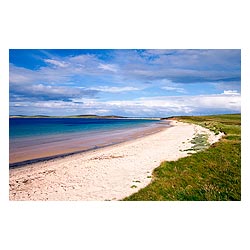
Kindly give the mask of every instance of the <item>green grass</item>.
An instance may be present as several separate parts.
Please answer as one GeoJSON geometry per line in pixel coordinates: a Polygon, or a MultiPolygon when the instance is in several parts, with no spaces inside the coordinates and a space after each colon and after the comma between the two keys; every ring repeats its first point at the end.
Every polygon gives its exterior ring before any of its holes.
{"type": "MultiPolygon", "coordinates": [[[[164,162],[154,170],[151,183],[146,187],[140,190],[136,193],[123,200],[171,200],[194,201],[198,200],[203,201],[241,200],[241,117],[238,113],[234,115],[199,116],[183,117],[185,116],[175,118],[181,121],[195,123],[213,130],[215,133],[221,131],[226,135],[218,142],[208,148],[184,158],[179,159],[178,161],[164,162]]],[[[195,138],[196,142],[205,144],[204,138],[195,138]]]]}
{"type": "Polygon", "coordinates": [[[183,150],[185,151],[189,151],[198,152],[203,150],[209,147],[208,139],[208,135],[204,134],[197,134],[191,141],[191,143],[194,145],[189,149],[183,150]]]}

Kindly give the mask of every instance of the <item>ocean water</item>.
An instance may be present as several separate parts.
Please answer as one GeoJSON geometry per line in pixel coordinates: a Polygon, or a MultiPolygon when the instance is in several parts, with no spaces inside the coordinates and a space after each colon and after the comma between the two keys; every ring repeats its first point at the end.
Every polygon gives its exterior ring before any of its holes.
{"type": "Polygon", "coordinates": [[[53,135],[81,133],[93,133],[103,131],[110,131],[120,129],[126,129],[140,127],[149,125],[154,124],[159,121],[147,119],[106,119],[68,118],[10,118],[10,139],[21,138],[46,136],[50,135],[53,136],[53,135]]]}
{"type": "Polygon", "coordinates": [[[18,165],[20,163],[28,163],[36,160],[38,161],[50,157],[65,155],[69,153],[80,152],[118,143],[143,136],[155,132],[163,127],[168,126],[168,123],[157,120],[143,119],[108,119],[54,118],[10,118],[10,132],[9,136],[10,142],[10,166],[18,165]]]}

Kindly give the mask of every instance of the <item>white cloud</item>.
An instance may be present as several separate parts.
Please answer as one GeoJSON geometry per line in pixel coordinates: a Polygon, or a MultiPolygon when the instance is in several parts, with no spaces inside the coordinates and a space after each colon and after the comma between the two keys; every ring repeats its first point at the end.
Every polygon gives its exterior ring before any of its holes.
{"type": "Polygon", "coordinates": [[[19,106],[16,106],[17,110],[21,107],[29,106],[33,109],[38,109],[34,113],[49,109],[49,112],[59,114],[70,113],[74,112],[76,114],[109,114],[129,116],[159,116],[161,117],[175,115],[181,115],[200,114],[213,113],[240,112],[241,108],[241,104],[240,95],[219,94],[215,95],[185,96],[169,96],[147,97],[126,101],[101,101],[97,99],[86,98],[72,99],[72,102],[66,102],[58,100],[42,101],[30,104],[27,102],[18,102],[19,106]]]}
{"type": "MultiPolygon", "coordinates": [[[[76,56],[58,57],[50,56],[50,60],[45,58],[46,66],[31,70],[10,64],[10,96],[17,109],[25,105],[30,106],[37,105],[46,112],[52,112],[54,108],[56,115],[61,107],[61,112],[68,112],[73,111],[77,113],[93,112],[92,113],[104,112],[112,114],[131,114],[136,116],[145,115],[163,115],[183,113],[190,114],[200,112],[211,109],[211,113],[228,111],[236,112],[240,111],[240,74],[239,51],[235,51],[185,50],[170,51],[166,50],[147,50],[142,53],[132,50],[120,50],[112,52],[112,59],[106,61],[94,54],[85,54],[76,56]],[[119,99],[118,94],[110,96],[110,101],[101,100],[103,92],[116,93],[144,90],[140,95],[163,94],[168,91],[175,95],[175,92],[184,93],[186,83],[199,83],[196,88],[202,88],[201,83],[215,82],[214,88],[220,86],[221,94],[197,96],[188,96],[168,96],[141,98],[128,101],[112,101],[112,98],[119,99]],[[84,97],[90,97],[82,102],[75,103],[74,97],[80,99],[84,97]],[[99,97],[94,100],[90,100],[94,96],[99,97]],[[24,103],[23,100],[31,102],[24,103]],[[96,95],[100,91],[100,95],[96,95]]],[[[214,90],[209,89],[210,93],[214,90]]]]}
{"type": "Polygon", "coordinates": [[[71,57],[65,58],[68,59],[69,62],[74,64],[77,63],[75,64],[80,64],[85,65],[86,63],[95,62],[95,63],[99,61],[98,60],[95,56],[96,55],[85,54],[81,54],[83,55],[79,55],[71,57]]]}
{"type": "Polygon", "coordinates": [[[63,68],[67,67],[67,63],[65,63],[65,62],[52,59],[45,59],[44,61],[51,64],[59,67],[63,67],[63,68]]]}
{"type": "Polygon", "coordinates": [[[30,87],[30,92],[34,94],[34,93],[39,94],[47,94],[48,96],[51,95],[55,94],[58,95],[70,95],[68,96],[75,94],[79,94],[79,90],[75,88],[71,88],[58,86],[59,87],[54,86],[46,85],[48,86],[41,84],[37,84],[39,85],[34,85],[30,87]]]}
{"type": "Polygon", "coordinates": [[[165,110],[166,114],[170,113],[169,112],[178,114],[179,113],[185,113],[187,114],[193,112],[201,113],[205,110],[209,110],[209,109],[214,111],[219,110],[235,112],[240,112],[241,106],[240,95],[226,95],[222,94],[220,95],[210,95],[188,96],[166,96],[154,97],[140,98],[136,100],[132,101],[117,101],[109,102],[110,106],[111,105],[127,108],[125,107],[132,107],[139,112],[140,109],[144,107],[151,109],[151,114],[155,110],[156,114],[158,110],[165,110]]]}
{"type": "Polygon", "coordinates": [[[140,88],[132,87],[116,87],[102,86],[98,86],[100,87],[89,88],[89,90],[95,90],[104,92],[113,93],[118,93],[122,92],[135,91],[141,90],[140,88]]]}
{"type": "Polygon", "coordinates": [[[239,94],[237,90],[224,90],[223,94],[226,95],[240,95],[240,92],[239,94]]]}
{"type": "Polygon", "coordinates": [[[113,64],[106,64],[100,63],[102,64],[99,64],[98,68],[101,69],[113,72],[117,72],[117,66],[113,64]]]}
{"type": "Polygon", "coordinates": [[[175,91],[181,93],[187,92],[183,89],[185,88],[176,87],[166,86],[165,87],[161,87],[161,89],[169,91],[175,91]]]}
{"type": "Polygon", "coordinates": [[[171,80],[165,78],[165,79],[160,80],[158,83],[161,89],[169,91],[174,91],[180,93],[186,93],[186,90],[183,88],[179,86],[184,86],[181,84],[172,82],[171,80]]]}
{"type": "Polygon", "coordinates": [[[47,83],[64,82],[68,82],[70,79],[69,75],[65,69],[66,68],[59,68],[43,67],[37,70],[32,70],[20,67],[18,67],[12,64],[10,64],[10,74],[9,76],[10,84],[16,83],[25,85],[30,84],[45,82],[47,83]]]}
{"type": "Polygon", "coordinates": [[[158,49],[157,49],[147,49],[149,50],[145,50],[143,54],[144,55],[150,56],[151,55],[168,55],[175,52],[175,50],[158,49]]]}

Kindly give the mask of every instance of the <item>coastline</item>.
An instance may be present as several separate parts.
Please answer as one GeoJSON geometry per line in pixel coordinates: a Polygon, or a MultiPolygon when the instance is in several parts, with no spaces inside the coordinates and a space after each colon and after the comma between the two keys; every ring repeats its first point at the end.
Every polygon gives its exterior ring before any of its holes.
{"type": "Polygon", "coordinates": [[[146,126],[124,129],[117,129],[110,131],[107,130],[95,132],[92,131],[90,134],[83,133],[61,134],[52,136],[44,136],[40,138],[16,139],[10,141],[9,168],[15,168],[30,164],[64,157],[110,146],[122,143],[156,133],[168,127],[170,127],[169,122],[163,121],[159,123],[146,126]]]}
{"type": "Polygon", "coordinates": [[[197,125],[179,122],[172,120],[169,127],[155,133],[114,145],[82,153],[67,156],[48,161],[39,162],[18,168],[10,169],[10,187],[9,200],[119,200],[135,192],[149,184],[151,180],[152,171],[159,166],[162,161],[172,161],[188,155],[186,149],[192,148],[191,140],[197,134],[206,133],[209,137],[208,141],[211,144],[219,140],[221,135],[215,136],[213,132],[197,125]]]}

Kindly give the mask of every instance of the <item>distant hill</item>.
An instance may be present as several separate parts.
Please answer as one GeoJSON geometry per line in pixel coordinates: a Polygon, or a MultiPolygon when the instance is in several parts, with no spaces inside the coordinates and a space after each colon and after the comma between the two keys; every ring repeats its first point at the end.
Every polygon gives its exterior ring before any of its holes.
{"type": "Polygon", "coordinates": [[[11,115],[10,118],[50,118],[50,116],[42,115],[29,116],[23,115],[11,115]]]}
{"type": "Polygon", "coordinates": [[[159,120],[162,118],[156,117],[128,117],[112,115],[103,116],[88,114],[84,115],[80,115],[62,116],[55,116],[37,115],[30,116],[24,115],[10,115],[9,118],[81,118],[92,119],[90,118],[97,119],[142,119],[155,120],[159,120]]]}
{"type": "Polygon", "coordinates": [[[73,116],[66,116],[69,118],[94,118],[99,119],[97,118],[104,119],[114,119],[123,118],[127,118],[125,117],[112,115],[108,116],[104,116],[92,115],[75,115],[73,116]]]}
{"type": "Polygon", "coordinates": [[[104,119],[119,119],[126,118],[128,117],[117,116],[113,115],[107,116],[89,115],[81,115],[65,116],[54,116],[38,115],[31,116],[23,115],[11,115],[10,118],[87,118],[104,119]]]}

